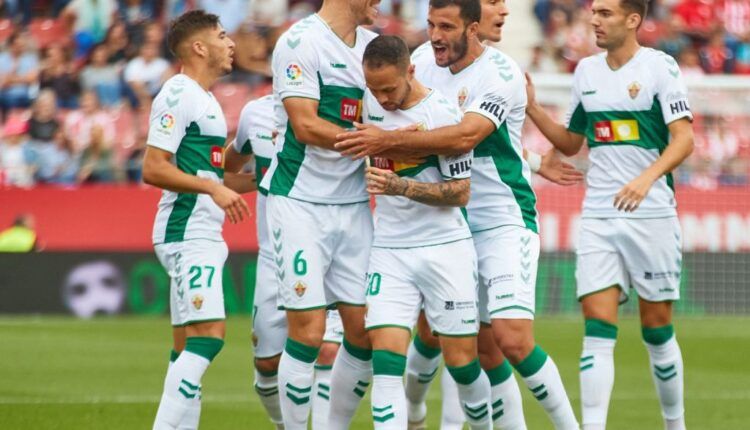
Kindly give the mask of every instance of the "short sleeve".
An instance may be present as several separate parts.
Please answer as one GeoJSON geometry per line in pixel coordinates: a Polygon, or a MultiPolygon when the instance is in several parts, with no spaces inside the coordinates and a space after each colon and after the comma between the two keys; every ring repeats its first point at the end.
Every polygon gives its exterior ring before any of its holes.
{"type": "Polygon", "coordinates": [[[687,118],[692,121],[693,117],[689,104],[687,88],[685,84],[677,62],[670,56],[662,53],[656,60],[658,73],[657,78],[657,95],[662,111],[664,122],[667,125],[681,118],[687,118]]]}
{"type": "Polygon", "coordinates": [[[169,90],[175,88],[180,88],[179,84],[171,82],[168,89],[166,85],[157,96],[152,104],[151,112],[149,122],[149,130],[146,144],[175,154],[189,125],[194,119],[190,117],[190,111],[188,107],[189,100],[186,96],[187,91],[174,95],[169,90]]]}
{"type": "Polygon", "coordinates": [[[233,148],[238,154],[247,155],[253,154],[251,140],[251,131],[253,118],[252,117],[252,102],[243,107],[238,125],[236,136],[232,144],[233,148]]]}
{"type": "Polygon", "coordinates": [[[280,100],[290,97],[302,97],[320,100],[320,90],[317,73],[319,69],[319,61],[315,51],[305,42],[305,32],[294,38],[289,30],[277,43],[273,55],[272,64],[274,79],[274,88],[280,100]]]}
{"type": "Polygon", "coordinates": [[[573,86],[571,92],[571,99],[568,110],[566,114],[566,119],[565,123],[568,130],[579,135],[585,135],[587,124],[586,112],[582,103],[581,98],[579,81],[580,73],[580,64],[576,69],[573,80],[573,86]]]}
{"type": "Polygon", "coordinates": [[[475,113],[483,116],[492,122],[497,130],[507,118],[513,105],[512,101],[515,95],[513,92],[513,85],[501,85],[497,82],[489,85],[480,97],[477,97],[466,110],[464,114],[475,113]]]}
{"type": "Polygon", "coordinates": [[[467,179],[471,177],[471,169],[473,157],[473,150],[468,153],[457,156],[438,156],[439,164],[439,169],[444,180],[452,180],[467,179]]]}

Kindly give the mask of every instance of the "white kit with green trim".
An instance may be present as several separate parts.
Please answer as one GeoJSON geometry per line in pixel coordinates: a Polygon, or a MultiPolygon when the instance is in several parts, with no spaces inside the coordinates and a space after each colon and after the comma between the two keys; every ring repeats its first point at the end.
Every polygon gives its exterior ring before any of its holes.
{"type": "MultiPolygon", "coordinates": [[[[307,98],[319,101],[318,116],[343,128],[351,128],[353,121],[360,121],[361,102],[365,86],[362,64],[362,57],[366,46],[377,34],[358,26],[354,46],[347,46],[318,15],[314,14],[294,24],[278,41],[273,53],[274,94],[278,103],[289,97],[307,98]]],[[[364,180],[364,163],[341,156],[338,152],[306,144],[299,141],[283,107],[279,106],[276,111],[278,116],[279,131],[276,156],[262,185],[272,194],[318,204],[349,204],[369,201],[364,180]]]]}
{"type": "Polygon", "coordinates": [[[583,59],[575,70],[571,104],[566,125],[569,130],[586,137],[590,150],[589,157],[591,164],[587,176],[587,187],[582,216],[590,218],[656,218],[676,216],[676,205],[671,174],[665,175],[655,183],[637,210],[632,212],[618,211],[613,205],[616,194],[626,185],[654,163],[667,146],[670,138],[668,124],[682,118],[692,119],[687,96],[687,90],[676,61],[665,53],[649,48],[641,48],[632,59],[617,70],[612,70],[606,61],[606,52],[583,59]]]}
{"type": "MultiPolygon", "coordinates": [[[[180,170],[188,174],[210,179],[222,183],[224,174],[223,165],[223,149],[227,134],[227,126],[221,107],[212,94],[186,75],[178,74],[167,81],[153,102],[147,144],[151,146],[174,154],[173,161],[180,170]]],[[[222,228],[224,220],[224,211],[214,203],[208,194],[180,193],[164,190],[158,208],[153,233],[153,244],[176,242],[193,239],[203,239],[222,241],[222,228]]]]}
{"type": "MultiPolygon", "coordinates": [[[[439,207],[427,205],[402,196],[377,196],[374,216],[375,226],[373,247],[404,248],[436,245],[470,238],[471,234],[460,207],[439,207]]],[[[365,123],[392,130],[417,124],[422,131],[457,124],[461,119],[461,114],[456,103],[450,101],[434,89],[418,104],[406,110],[388,111],[382,108],[369,90],[365,93],[363,115],[365,123]]],[[[430,156],[421,164],[406,164],[375,156],[372,161],[373,166],[392,171],[401,177],[420,182],[431,183],[470,178],[471,174],[472,153],[456,157],[430,156]]]]}

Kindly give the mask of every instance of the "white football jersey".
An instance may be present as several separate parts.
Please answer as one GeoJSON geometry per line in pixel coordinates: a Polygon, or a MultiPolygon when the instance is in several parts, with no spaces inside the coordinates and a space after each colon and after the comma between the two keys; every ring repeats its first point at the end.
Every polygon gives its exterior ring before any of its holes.
{"type": "MultiPolygon", "coordinates": [[[[373,246],[387,248],[406,248],[438,245],[472,237],[461,207],[440,207],[424,204],[402,196],[388,196],[378,195],[376,199],[374,218],[375,224],[373,246]]],[[[461,119],[461,113],[456,104],[450,101],[436,90],[432,91],[418,104],[406,110],[385,111],[369,91],[365,92],[363,115],[364,123],[372,124],[387,130],[392,130],[416,124],[421,131],[457,124],[461,119]]],[[[379,157],[372,157],[372,166],[393,171],[399,176],[419,182],[434,183],[458,179],[465,179],[471,176],[472,153],[468,153],[457,157],[429,156],[422,164],[406,164],[379,157]]]]}
{"type": "Polygon", "coordinates": [[[589,148],[590,168],[587,175],[587,187],[582,216],[596,218],[626,217],[631,218],[652,218],[676,216],[676,206],[672,175],[668,174],[656,181],[638,209],[633,212],[618,211],[614,206],[614,198],[621,189],[655,162],[668,145],[670,137],[668,124],[681,118],[692,118],[688,102],[687,91],[676,61],[665,53],[649,48],[641,48],[630,61],[617,70],[611,70],[606,61],[606,53],[590,56],[580,62],[575,71],[571,105],[568,113],[567,126],[569,130],[586,137],[589,148]]]}
{"type": "MultiPolygon", "coordinates": [[[[259,185],[268,169],[275,151],[273,137],[273,133],[275,129],[274,97],[269,95],[264,97],[248,102],[241,112],[236,138],[233,142],[233,148],[238,153],[248,155],[253,153],[254,159],[253,170],[256,176],[256,180],[259,185]]],[[[266,217],[266,202],[267,190],[259,186],[256,198],[256,228],[260,255],[269,257],[273,255],[269,238],[266,217]]]]}
{"type": "Polygon", "coordinates": [[[471,197],[467,208],[468,220],[472,233],[507,225],[516,225],[538,232],[535,194],[531,186],[531,171],[523,156],[521,137],[526,105],[525,78],[515,61],[495,48],[485,47],[484,52],[469,66],[455,75],[446,67],[440,67],[436,64],[432,48],[429,42],[419,47],[412,55],[412,61],[416,68],[416,78],[425,85],[439,90],[458,104],[465,114],[476,113],[491,121],[497,129],[475,147],[472,169],[471,197]]]}
{"type": "MultiPolygon", "coordinates": [[[[173,161],[180,170],[188,174],[222,183],[224,174],[223,165],[223,149],[227,136],[227,126],[221,107],[212,94],[186,75],[178,74],[166,82],[152,104],[147,144],[174,154],[173,161]]],[[[153,231],[153,243],[157,244],[195,239],[223,240],[222,231],[224,212],[207,194],[181,193],[164,190],[158,208],[153,231]]]]}
{"type": "MultiPolygon", "coordinates": [[[[318,15],[314,14],[296,23],[279,38],[273,53],[272,66],[274,78],[274,93],[279,104],[285,99],[291,97],[309,98],[319,101],[318,117],[344,128],[351,128],[354,121],[359,121],[361,116],[361,102],[365,87],[362,60],[365,47],[377,34],[358,26],[356,32],[356,40],[353,47],[346,45],[318,15]]],[[[303,143],[299,141],[282,105],[277,108],[279,131],[277,142],[277,151],[263,185],[270,193],[317,204],[348,204],[369,201],[363,177],[364,164],[362,160],[355,161],[334,151],[303,143]]]]}

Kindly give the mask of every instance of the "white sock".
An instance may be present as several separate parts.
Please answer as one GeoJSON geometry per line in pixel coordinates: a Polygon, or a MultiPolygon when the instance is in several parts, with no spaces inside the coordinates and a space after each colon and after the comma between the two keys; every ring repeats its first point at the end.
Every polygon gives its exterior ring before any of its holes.
{"type": "Polygon", "coordinates": [[[417,335],[409,346],[407,353],[406,385],[405,389],[408,408],[408,418],[410,422],[419,422],[425,419],[426,413],[426,397],[431,383],[437,373],[440,361],[441,354],[441,350],[437,348],[432,348],[424,344],[417,335]]]}
{"type": "Polygon", "coordinates": [[[283,423],[280,405],[278,382],[278,375],[264,375],[256,370],[254,371],[255,381],[254,387],[271,421],[276,425],[283,423]]]}
{"type": "Polygon", "coordinates": [[[665,423],[665,428],[672,430],[680,430],[685,428],[684,419],[684,373],[682,355],[671,325],[663,327],[643,329],[643,337],[649,354],[652,377],[655,383],[665,423]]]}
{"type": "Polygon", "coordinates": [[[580,360],[580,382],[583,429],[605,429],[607,420],[608,408],[615,378],[614,360],[613,356],[616,340],[611,338],[584,336],[583,348],[580,360]]]}
{"type": "Polygon", "coordinates": [[[195,403],[195,399],[200,397],[200,381],[210,362],[207,358],[186,350],[181,353],[173,365],[169,368],[164,386],[164,390],[154,424],[153,430],[175,430],[182,423],[188,411],[195,403]]]}
{"type": "Polygon", "coordinates": [[[278,382],[280,404],[284,426],[286,430],[307,430],[308,417],[311,409],[312,388],[314,380],[314,363],[317,357],[319,349],[301,343],[288,338],[279,363],[278,382]]]}
{"type": "Polygon", "coordinates": [[[444,366],[441,375],[441,394],[442,402],[441,421],[440,430],[462,430],[464,425],[465,419],[458,395],[458,388],[456,383],[450,374],[446,366],[444,366]]]}
{"type": "Polygon", "coordinates": [[[312,415],[312,430],[327,430],[327,426],[330,406],[330,385],[332,370],[332,366],[327,366],[315,365],[315,379],[313,392],[312,415]]]}
{"type": "Polygon", "coordinates": [[[466,419],[471,430],[487,430],[492,428],[492,412],[490,400],[490,384],[486,373],[482,371],[478,359],[464,366],[458,367],[449,367],[449,371],[453,377],[457,384],[459,399],[463,409],[466,419]]]}
{"type": "Polygon", "coordinates": [[[490,382],[491,387],[492,417],[494,427],[503,430],[526,430],[526,426],[520,389],[509,362],[506,359],[502,364],[493,369],[485,370],[490,382]]]}
{"type": "Polygon", "coordinates": [[[407,428],[407,420],[406,399],[404,391],[403,377],[388,375],[374,375],[373,380],[373,386],[371,398],[374,427],[377,430],[402,430],[407,428]]]}
{"type": "MultiPolygon", "coordinates": [[[[186,430],[197,429],[199,424],[201,408],[201,399],[202,395],[199,393],[189,407],[178,426],[176,430],[186,430]]],[[[172,350],[170,360],[168,364],[168,373],[174,363],[179,355],[176,351],[172,350]]],[[[165,377],[165,383],[166,381],[166,375],[165,377]]]]}
{"type": "Polygon", "coordinates": [[[557,430],[576,430],[580,428],[573,411],[558,370],[554,362],[540,347],[536,346],[529,355],[522,362],[515,366],[534,396],[545,410],[557,430]]]}
{"type": "Polygon", "coordinates": [[[342,348],[340,348],[334,362],[331,379],[331,392],[330,411],[328,421],[328,429],[335,429],[347,430],[355,413],[370,384],[372,377],[372,350],[365,349],[354,346],[344,339],[342,348]]]}

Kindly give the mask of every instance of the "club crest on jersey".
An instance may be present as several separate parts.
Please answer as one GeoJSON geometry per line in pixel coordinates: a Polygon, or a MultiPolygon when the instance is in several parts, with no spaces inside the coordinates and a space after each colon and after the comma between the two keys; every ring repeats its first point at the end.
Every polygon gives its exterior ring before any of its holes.
{"type": "Polygon", "coordinates": [[[213,167],[223,167],[223,148],[219,146],[212,146],[210,154],[210,162],[213,167]]]}
{"type": "Polygon", "coordinates": [[[641,86],[637,81],[633,81],[628,87],[628,90],[630,98],[633,99],[637,98],[638,95],[642,87],[641,86]]]}
{"type": "Polygon", "coordinates": [[[302,297],[305,294],[307,287],[302,281],[297,281],[294,285],[294,290],[298,297],[302,297]]]}
{"type": "Polygon", "coordinates": [[[466,101],[468,97],[469,93],[468,88],[464,87],[459,90],[457,102],[458,101],[459,108],[463,108],[466,101]]]}
{"type": "Polygon", "coordinates": [[[361,107],[361,100],[355,99],[345,98],[341,100],[340,113],[340,119],[351,122],[360,121],[361,107]]]}
{"type": "Polygon", "coordinates": [[[197,294],[192,297],[191,301],[193,305],[196,310],[200,310],[201,309],[204,302],[204,299],[202,295],[198,294],[197,294]]]}

